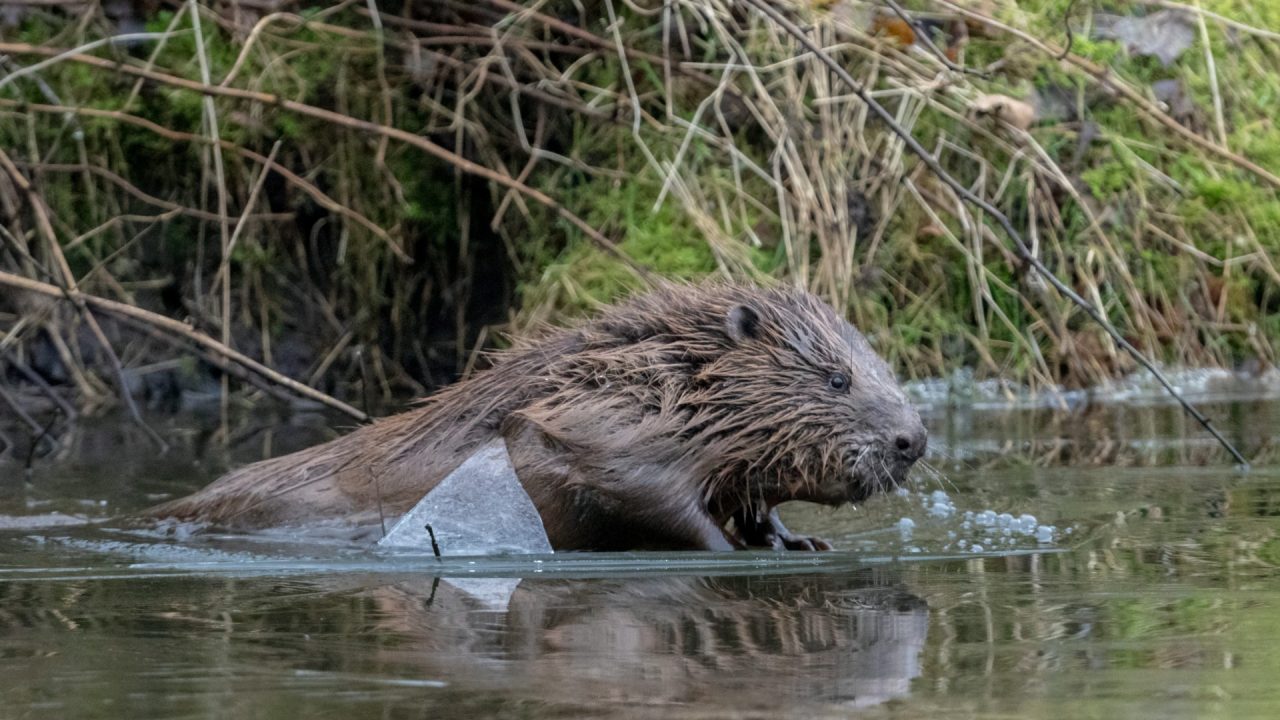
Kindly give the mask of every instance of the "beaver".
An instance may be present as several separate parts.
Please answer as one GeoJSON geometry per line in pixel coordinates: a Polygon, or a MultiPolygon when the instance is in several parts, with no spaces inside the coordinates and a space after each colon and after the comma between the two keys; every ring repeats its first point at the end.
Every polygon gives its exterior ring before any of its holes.
{"type": "Polygon", "coordinates": [[[832,505],[855,502],[900,484],[926,449],[926,430],[888,367],[857,330],[817,297],[800,289],[711,284],[665,284],[609,308],[576,327],[547,330],[496,355],[494,365],[425,399],[418,408],[377,421],[322,445],[234,470],[196,493],[149,510],[149,517],[188,520],[232,530],[338,525],[353,541],[376,542],[389,519],[405,513],[481,446],[504,438],[515,472],[538,511],[555,550],[712,549],[759,548],[831,550],[827,541],[791,534],[777,518],[776,506],[792,499],[832,505]]]}

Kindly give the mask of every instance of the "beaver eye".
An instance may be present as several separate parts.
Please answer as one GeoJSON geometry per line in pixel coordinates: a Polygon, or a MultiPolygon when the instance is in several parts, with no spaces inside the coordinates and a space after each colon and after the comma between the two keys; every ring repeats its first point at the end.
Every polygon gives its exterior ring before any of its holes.
{"type": "Polygon", "coordinates": [[[842,373],[833,373],[829,378],[829,385],[833,390],[842,391],[848,388],[849,384],[849,378],[842,373]]]}

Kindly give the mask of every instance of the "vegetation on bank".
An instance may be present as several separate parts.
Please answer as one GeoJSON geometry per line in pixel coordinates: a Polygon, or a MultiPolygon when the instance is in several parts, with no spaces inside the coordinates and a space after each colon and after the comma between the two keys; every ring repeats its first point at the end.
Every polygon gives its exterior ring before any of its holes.
{"type": "MultiPolygon", "coordinates": [[[[80,290],[176,317],[283,372],[341,397],[419,393],[475,366],[475,350],[642,287],[650,276],[802,283],[847,312],[905,377],[945,374],[959,366],[1018,382],[1086,384],[1133,369],[1100,328],[1024,266],[999,228],[938,182],[841,83],[770,22],[740,3],[599,1],[531,4],[483,0],[473,3],[381,3],[376,17],[362,4],[288,4],[288,11],[258,16],[234,4],[163,3],[145,16],[22,4],[0,35],[0,165],[0,271],[65,287],[61,256],[80,290]],[[128,42],[90,45],[122,30],[140,33],[128,42]]],[[[1280,329],[1280,129],[1273,110],[1280,95],[1280,1],[1215,0],[1192,7],[1159,0],[1131,3],[937,1],[890,4],[839,1],[790,4],[792,15],[964,184],[1010,217],[1052,272],[1104,312],[1132,343],[1167,363],[1228,366],[1273,364],[1280,329]]],[[[90,371],[67,375],[85,397],[110,395],[75,306],[33,302],[7,289],[0,296],[3,362],[36,365],[41,350],[90,371]]],[[[146,334],[107,332],[126,367],[175,356],[146,334]]]]}

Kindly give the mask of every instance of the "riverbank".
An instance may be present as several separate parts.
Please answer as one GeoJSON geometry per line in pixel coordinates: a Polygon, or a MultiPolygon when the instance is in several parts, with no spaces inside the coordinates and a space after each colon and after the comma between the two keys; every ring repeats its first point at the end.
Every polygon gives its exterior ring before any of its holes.
{"type": "MultiPolygon", "coordinates": [[[[525,11],[505,0],[467,4],[382,4],[379,16],[344,5],[265,15],[175,3],[145,12],[17,3],[8,15],[0,103],[6,235],[0,270],[122,302],[167,318],[359,409],[430,391],[484,364],[482,352],[545,322],[567,322],[657,277],[804,284],[852,318],[903,377],[922,380],[972,367],[976,377],[1036,388],[1085,388],[1132,373],[1136,366],[1103,330],[1024,262],[1003,230],[926,170],[895,134],[777,25],[742,4],[664,5],[553,2],[525,11]],[[143,31],[113,44],[103,39],[128,29],[143,31]]],[[[911,4],[905,9],[843,1],[786,8],[953,177],[1010,219],[1048,271],[1102,312],[1125,340],[1167,365],[1264,369],[1274,364],[1280,329],[1280,195],[1280,137],[1268,99],[1279,93],[1280,3],[1220,0],[1193,7],[1158,1],[1095,9],[1060,0],[911,4]]],[[[62,366],[42,378],[75,387],[75,403],[88,408],[115,401],[144,369],[183,364],[189,386],[219,385],[226,367],[209,369],[146,328],[104,329],[108,352],[74,304],[32,299],[8,289],[0,295],[5,382],[27,383],[22,368],[62,366]]],[[[244,399],[270,390],[238,376],[227,387],[244,399]]]]}

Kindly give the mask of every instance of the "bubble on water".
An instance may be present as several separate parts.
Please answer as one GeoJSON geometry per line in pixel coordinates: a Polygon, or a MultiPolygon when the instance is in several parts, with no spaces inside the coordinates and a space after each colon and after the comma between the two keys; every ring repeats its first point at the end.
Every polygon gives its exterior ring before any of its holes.
{"type": "Polygon", "coordinates": [[[930,516],[940,518],[949,518],[957,512],[957,509],[949,496],[944,491],[938,490],[931,493],[926,500],[926,504],[930,516]]]}
{"type": "Polygon", "coordinates": [[[908,517],[903,517],[898,521],[897,526],[903,541],[911,539],[915,524],[914,520],[908,517]]]}
{"type": "Polygon", "coordinates": [[[1031,548],[1050,544],[1070,533],[1072,529],[1040,524],[1038,517],[1026,512],[1020,513],[1000,512],[994,508],[975,510],[961,510],[954,499],[945,490],[915,491],[897,488],[898,495],[909,501],[913,507],[918,499],[921,512],[910,511],[911,516],[901,516],[893,525],[900,537],[902,553],[923,553],[944,551],[985,553],[1006,552],[1025,546],[1031,548]],[[911,543],[925,539],[916,535],[929,535],[934,544],[916,545],[911,543]]]}
{"type": "Polygon", "coordinates": [[[1021,534],[1030,535],[1034,533],[1038,524],[1037,518],[1029,514],[1022,514],[1017,518],[1016,527],[1021,534]]]}

